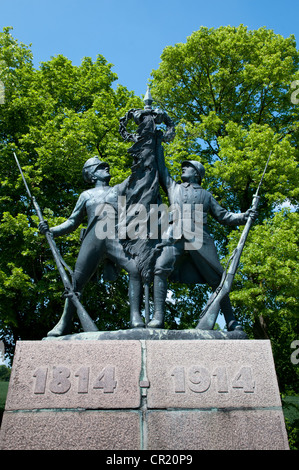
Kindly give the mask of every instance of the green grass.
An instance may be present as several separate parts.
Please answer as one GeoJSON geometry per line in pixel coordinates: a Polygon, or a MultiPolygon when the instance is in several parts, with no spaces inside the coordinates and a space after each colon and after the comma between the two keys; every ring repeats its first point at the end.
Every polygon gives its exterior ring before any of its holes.
{"type": "Polygon", "coordinates": [[[8,388],[9,382],[5,381],[0,381],[0,425],[1,427],[2,418],[5,406],[6,399],[8,388]]]}

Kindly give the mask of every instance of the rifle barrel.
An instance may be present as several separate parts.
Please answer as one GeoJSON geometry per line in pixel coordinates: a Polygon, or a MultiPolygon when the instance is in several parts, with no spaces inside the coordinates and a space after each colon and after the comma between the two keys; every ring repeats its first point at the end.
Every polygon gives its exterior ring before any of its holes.
{"type": "Polygon", "coordinates": [[[28,186],[25,178],[23,172],[16,155],[15,152],[13,152],[15,159],[21,175],[27,192],[30,198],[31,200],[32,198],[32,196],[28,186]]]}
{"type": "Polygon", "coordinates": [[[255,195],[257,196],[259,192],[260,188],[264,178],[268,165],[272,152],[272,150],[271,150],[268,157],[263,173],[260,181],[255,195]]]}

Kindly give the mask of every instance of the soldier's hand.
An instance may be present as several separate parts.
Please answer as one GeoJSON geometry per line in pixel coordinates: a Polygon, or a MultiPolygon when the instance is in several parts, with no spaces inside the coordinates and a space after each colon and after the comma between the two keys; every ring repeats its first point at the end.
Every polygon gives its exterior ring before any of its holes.
{"type": "Polygon", "coordinates": [[[257,219],[258,215],[258,211],[253,209],[248,209],[245,213],[246,220],[250,217],[254,222],[257,219]]]}
{"type": "Polygon", "coordinates": [[[38,226],[39,230],[42,234],[44,234],[49,231],[49,226],[47,221],[42,221],[44,222],[40,222],[38,226]]]}

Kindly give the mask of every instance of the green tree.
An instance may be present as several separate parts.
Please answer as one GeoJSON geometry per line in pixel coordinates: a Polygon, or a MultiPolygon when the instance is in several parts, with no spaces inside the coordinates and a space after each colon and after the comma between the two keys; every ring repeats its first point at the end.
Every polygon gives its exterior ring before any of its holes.
{"type": "MultiPolygon", "coordinates": [[[[13,39],[8,27],[0,35],[0,80],[5,84],[5,104],[0,106],[0,141],[1,149],[0,172],[0,254],[0,335],[6,344],[6,352],[12,351],[16,340],[42,338],[61,316],[64,301],[62,297],[63,289],[52,255],[45,239],[37,230],[38,219],[28,197],[13,157],[14,150],[17,154],[28,184],[50,225],[56,225],[69,216],[80,193],[87,188],[82,178],[82,167],[87,158],[97,155],[111,165],[112,184],[120,183],[130,172],[130,159],[126,151],[128,145],[122,141],[118,131],[119,119],[129,108],[140,106],[140,100],[125,88],[119,85],[115,91],[113,84],[117,77],[103,56],[99,55],[94,62],[88,57],[84,58],[80,66],[75,66],[66,58],[60,55],[40,65],[39,69],[33,68],[31,49],[13,39]]],[[[101,279],[88,287],[83,301],[90,314],[102,329],[128,326],[127,279],[126,273],[121,273],[117,281],[110,284],[102,284],[101,279]]],[[[74,234],[57,240],[58,246],[66,262],[73,267],[79,250],[79,228],[74,234]]]]}
{"type": "Polygon", "coordinates": [[[4,381],[8,382],[10,378],[11,369],[10,369],[4,365],[0,365],[0,381],[4,381]]]}

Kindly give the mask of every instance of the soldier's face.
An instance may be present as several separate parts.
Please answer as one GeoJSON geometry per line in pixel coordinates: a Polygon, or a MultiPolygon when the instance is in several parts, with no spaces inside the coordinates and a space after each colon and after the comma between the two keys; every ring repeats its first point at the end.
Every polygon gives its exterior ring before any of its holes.
{"type": "Polygon", "coordinates": [[[197,172],[193,166],[191,165],[184,165],[182,168],[182,175],[181,177],[184,182],[186,182],[193,183],[198,182],[198,177],[197,172]]]}
{"type": "Polygon", "coordinates": [[[111,177],[109,170],[109,166],[98,166],[95,170],[93,174],[93,177],[95,181],[109,181],[111,177]]]}

